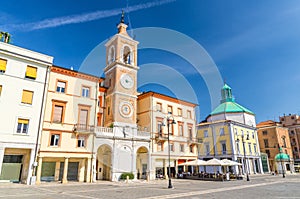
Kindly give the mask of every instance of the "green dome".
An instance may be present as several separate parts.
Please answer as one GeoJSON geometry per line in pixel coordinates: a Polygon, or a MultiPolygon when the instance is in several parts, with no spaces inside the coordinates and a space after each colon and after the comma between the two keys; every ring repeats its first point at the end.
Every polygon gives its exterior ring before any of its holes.
{"type": "Polygon", "coordinates": [[[290,160],[290,156],[288,154],[282,153],[278,153],[275,157],[275,161],[289,161],[290,160]]]}
{"type": "Polygon", "coordinates": [[[232,90],[230,86],[229,86],[225,83],[221,90],[221,92],[222,98],[221,103],[217,108],[212,111],[210,115],[215,115],[223,113],[245,113],[254,114],[253,112],[236,103],[234,98],[232,95],[232,90]]]}
{"type": "Polygon", "coordinates": [[[221,104],[215,109],[211,112],[211,115],[215,115],[223,113],[245,113],[254,114],[253,112],[245,108],[237,103],[232,101],[227,101],[229,102],[224,102],[221,104]]]}

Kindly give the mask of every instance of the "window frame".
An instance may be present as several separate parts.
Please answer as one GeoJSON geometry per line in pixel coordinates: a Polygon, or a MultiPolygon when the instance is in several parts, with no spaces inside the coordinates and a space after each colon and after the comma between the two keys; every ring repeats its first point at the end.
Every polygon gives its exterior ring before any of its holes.
{"type": "Polygon", "coordinates": [[[86,148],[86,140],[87,140],[86,136],[80,135],[78,135],[77,138],[77,143],[76,144],[77,148],[86,148]],[[80,143],[82,144],[79,144],[80,143]]]}
{"type": "Polygon", "coordinates": [[[0,75],[1,73],[5,73],[6,72],[7,64],[7,60],[5,59],[0,58],[0,69],[1,69],[1,61],[5,62],[4,66],[5,65],[3,68],[4,70],[0,70],[0,75]]]}
{"type": "Polygon", "coordinates": [[[52,147],[60,147],[61,143],[61,137],[62,139],[61,133],[57,132],[51,132],[50,135],[49,142],[49,146],[52,147]],[[55,146],[56,141],[55,143],[55,139],[54,137],[53,144],[54,145],[51,145],[52,141],[52,136],[58,136],[57,146],[56,144],[55,146]]]}
{"type": "Polygon", "coordinates": [[[21,102],[22,104],[31,105],[33,104],[34,91],[26,90],[28,89],[23,89],[22,94],[21,102]],[[31,94],[31,96],[30,103],[26,103],[26,101],[22,101],[25,99],[23,99],[24,95],[24,92],[27,92],[31,94]]]}
{"type": "Polygon", "coordinates": [[[26,118],[17,118],[17,128],[15,132],[16,134],[23,135],[28,135],[29,133],[29,124],[30,120],[26,118]],[[18,122],[22,120],[27,122],[25,123],[19,123],[21,122],[18,122]],[[21,124],[21,126],[19,129],[19,125],[21,124]],[[26,128],[23,127],[26,125],[26,128]],[[20,128],[20,132],[19,130],[20,128]],[[24,131],[25,129],[25,133],[24,131]]]}
{"type": "Polygon", "coordinates": [[[68,82],[64,80],[58,79],[57,78],[56,83],[55,91],[56,93],[67,93],[67,86],[68,82]],[[58,83],[64,83],[65,84],[64,91],[62,92],[61,89],[58,91],[58,88],[63,88],[62,87],[58,87],[58,83]]]}
{"type": "Polygon", "coordinates": [[[81,97],[88,98],[90,98],[91,94],[91,87],[90,86],[82,85],[81,90],[81,97]],[[86,93],[84,93],[84,90],[87,90],[87,94],[89,94],[87,96],[85,95],[86,93]]]}
{"type": "Polygon", "coordinates": [[[182,117],[182,108],[177,108],[177,115],[180,117],[182,117]]]}
{"type": "Polygon", "coordinates": [[[25,73],[25,78],[27,79],[36,80],[38,71],[38,68],[30,65],[27,65],[25,73]],[[34,74],[35,72],[35,74],[31,76],[31,75],[28,74],[31,72],[28,72],[29,67],[30,68],[33,70],[35,70],[34,74]]]}
{"type": "Polygon", "coordinates": [[[64,123],[65,116],[66,106],[67,102],[66,101],[52,100],[52,108],[51,119],[51,123],[62,123],[60,124],[64,123]],[[61,122],[53,121],[54,117],[54,109],[56,105],[64,107],[63,108],[61,118],[61,122]]]}
{"type": "Polygon", "coordinates": [[[158,112],[162,112],[162,103],[158,102],[156,102],[156,111],[158,112]]]}

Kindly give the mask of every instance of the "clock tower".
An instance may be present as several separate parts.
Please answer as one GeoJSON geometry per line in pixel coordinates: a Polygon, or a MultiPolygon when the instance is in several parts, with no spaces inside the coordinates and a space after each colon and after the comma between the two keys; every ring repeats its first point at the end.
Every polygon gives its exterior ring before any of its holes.
{"type": "Polygon", "coordinates": [[[136,129],[137,127],[136,123],[137,93],[137,73],[138,69],[137,62],[137,48],[138,42],[131,38],[126,31],[127,26],[124,21],[124,12],[122,15],[120,22],[117,27],[119,32],[116,34],[105,44],[106,48],[106,66],[104,70],[105,74],[105,86],[108,88],[106,98],[106,108],[104,126],[122,127],[121,128],[125,137],[125,128],[130,129],[136,129]]]}

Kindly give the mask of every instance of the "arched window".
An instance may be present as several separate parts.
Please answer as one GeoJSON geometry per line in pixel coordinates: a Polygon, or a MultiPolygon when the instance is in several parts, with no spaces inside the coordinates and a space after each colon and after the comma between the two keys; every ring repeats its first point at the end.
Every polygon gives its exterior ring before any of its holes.
{"type": "Polygon", "coordinates": [[[123,63],[132,65],[134,64],[133,61],[134,60],[133,56],[133,52],[129,46],[125,45],[122,49],[121,51],[122,59],[123,63]]]}
{"type": "Polygon", "coordinates": [[[110,64],[115,61],[115,47],[113,46],[111,46],[109,50],[108,57],[108,64],[110,64]]]}

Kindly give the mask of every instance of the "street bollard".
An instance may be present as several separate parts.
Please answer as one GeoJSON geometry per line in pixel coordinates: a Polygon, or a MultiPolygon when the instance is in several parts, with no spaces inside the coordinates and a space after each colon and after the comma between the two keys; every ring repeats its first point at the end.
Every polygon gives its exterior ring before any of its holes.
{"type": "Polygon", "coordinates": [[[129,181],[129,176],[127,174],[126,179],[126,183],[130,182],[129,181]]]}

